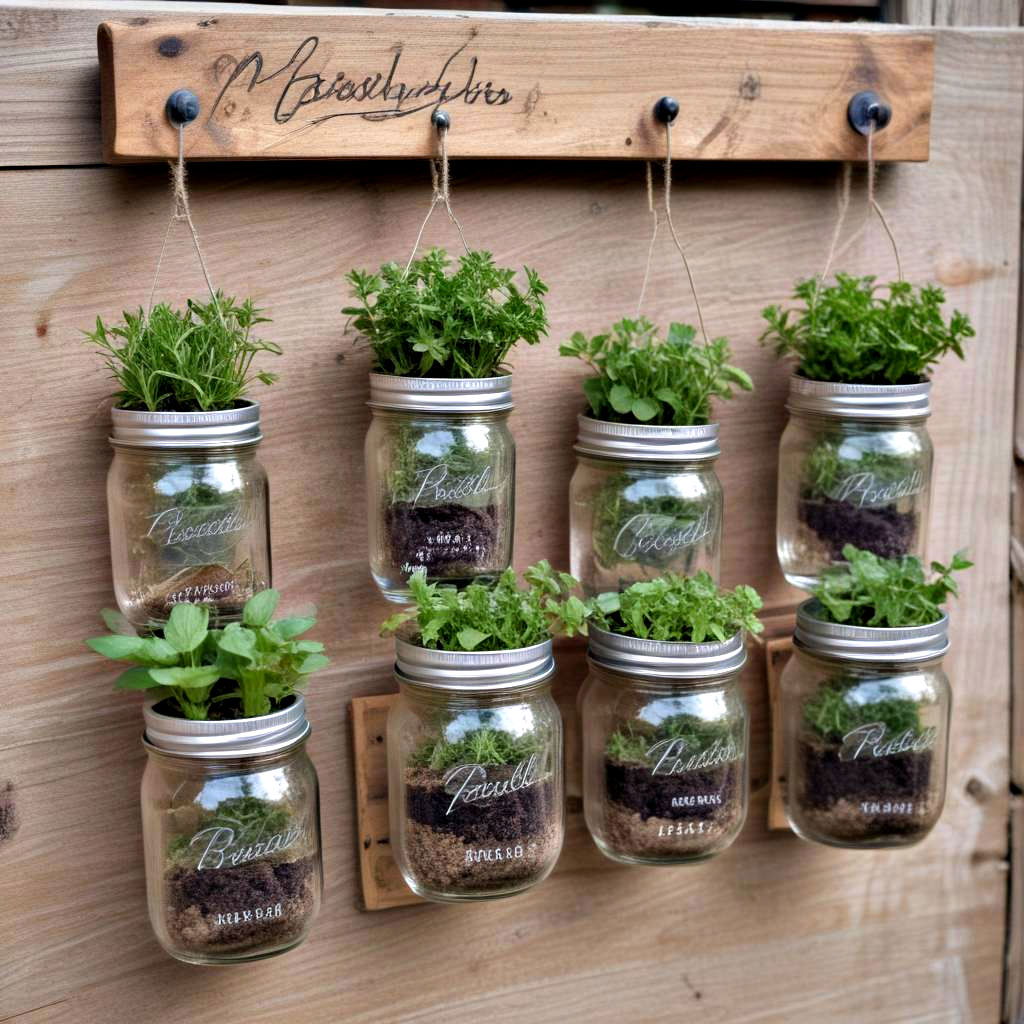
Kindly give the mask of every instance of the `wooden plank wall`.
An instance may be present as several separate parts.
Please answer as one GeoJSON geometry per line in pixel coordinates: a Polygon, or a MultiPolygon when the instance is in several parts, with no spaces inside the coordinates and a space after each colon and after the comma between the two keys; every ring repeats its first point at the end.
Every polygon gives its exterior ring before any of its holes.
{"type": "MultiPolygon", "coordinates": [[[[939,369],[932,431],[939,452],[930,545],[937,556],[967,543],[977,563],[953,617],[954,730],[947,811],[933,835],[912,853],[833,852],[766,829],[768,750],[763,678],[748,678],[755,737],[751,818],[733,850],[691,871],[615,868],[593,848],[573,799],[564,862],[540,890],[509,901],[469,907],[416,906],[369,915],[359,911],[348,704],[352,696],[390,691],[389,650],[374,628],[386,611],[366,577],[361,456],[368,358],[343,332],[344,270],[406,254],[427,200],[427,169],[415,164],[204,165],[192,169],[193,208],[216,280],[231,293],[252,294],[272,312],[283,380],[266,394],[265,462],[271,474],[276,580],[290,606],[316,602],[337,662],[312,688],[313,751],[323,783],[327,903],[311,940],[288,956],[231,970],[203,971],[168,960],[151,937],[145,911],[137,791],[143,763],[137,702],[109,691],[113,673],[81,646],[111,599],[104,491],[107,381],[77,333],[95,318],[145,301],[168,207],[164,169],[99,167],[94,35],[110,4],[0,6],[0,331],[0,507],[2,522],[0,629],[6,656],[0,713],[0,1020],[105,1024],[115,1019],[236,1024],[281,1021],[682,1021],[997,1022],[1000,1014],[1007,888],[1010,478],[1019,263],[1024,43],[1011,31],[939,30],[931,163],[884,169],[880,197],[900,238],[908,277],[940,281],[979,327],[968,363],[939,369]]],[[[648,237],[641,174],[636,164],[457,164],[453,199],[473,244],[490,246],[502,262],[534,264],[552,286],[552,340],[517,356],[521,518],[515,560],[567,560],[564,514],[579,373],[556,358],[556,342],[574,328],[598,329],[633,308],[648,237]]],[[[819,269],[832,226],[835,166],[679,165],[675,203],[712,330],[728,335],[759,389],[724,412],[721,470],[727,502],[726,582],[752,582],[776,609],[792,604],[773,557],[774,452],[783,420],[785,373],[756,345],[760,307],[785,296],[794,278],[819,269]]],[[[693,314],[667,238],[651,280],[649,313],[661,321],[693,314]]],[[[161,294],[180,301],[203,283],[181,235],[166,262],[161,294]]],[[[872,229],[844,254],[850,270],[892,272],[885,241],[872,229]]],[[[432,239],[452,245],[451,233],[439,225],[432,239]]]]}

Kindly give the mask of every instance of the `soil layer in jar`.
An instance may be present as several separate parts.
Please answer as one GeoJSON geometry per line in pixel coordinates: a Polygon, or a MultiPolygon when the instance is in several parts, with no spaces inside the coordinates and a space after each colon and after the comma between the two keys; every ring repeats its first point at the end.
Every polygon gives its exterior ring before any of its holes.
{"type": "Polygon", "coordinates": [[[911,842],[926,835],[934,824],[935,810],[932,789],[933,756],[931,751],[897,753],[878,758],[866,757],[853,760],[840,760],[838,748],[802,739],[799,752],[803,773],[802,789],[796,793],[800,817],[822,835],[839,840],[881,841],[895,839],[911,842]]]}
{"type": "Polygon", "coordinates": [[[418,505],[411,502],[396,502],[385,507],[385,527],[392,564],[410,572],[415,568],[423,567],[429,580],[470,581],[486,571],[505,568],[495,564],[503,524],[498,509],[494,504],[478,507],[471,507],[454,503],[434,505],[418,505]]]}
{"type": "Polygon", "coordinates": [[[144,612],[151,621],[166,621],[175,604],[186,602],[206,604],[210,607],[215,621],[240,616],[245,603],[257,590],[248,561],[233,570],[221,564],[207,564],[185,567],[168,579],[149,588],[143,597],[142,606],[144,612]]]}
{"type": "MultiPolygon", "coordinates": [[[[453,803],[454,795],[446,790],[443,776],[426,769],[409,769],[406,774],[406,820],[405,847],[410,870],[421,885],[440,894],[499,894],[506,890],[516,890],[544,876],[558,857],[562,840],[561,810],[557,803],[554,782],[548,778],[511,792],[479,801],[453,803]]],[[[501,783],[513,776],[513,766],[487,767],[487,782],[501,783]]]]}
{"type": "Polygon", "coordinates": [[[174,946],[185,953],[198,956],[215,954],[239,956],[268,953],[288,946],[302,937],[315,910],[315,875],[318,867],[310,856],[287,861],[257,860],[234,867],[204,868],[174,866],[165,875],[168,933],[174,946]]]}
{"type": "Polygon", "coordinates": [[[848,501],[824,497],[816,499],[802,499],[799,505],[799,518],[823,541],[831,561],[842,561],[842,549],[848,543],[882,557],[897,557],[908,554],[913,550],[917,533],[918,520],[915,512],[899,512],[895,504],[872,507],[862,507],[848,501]]]}
{"type": "Polygon", "coordinates": [[[633,858],[657,860],[695,858],[714,852],[742,821],[742,763],[734,761],[708,769],[668,775],[654,775],[646,765],[607,759],[605,763],[606,799],[604,810],[605,840],[614,852],[633,858]]]}

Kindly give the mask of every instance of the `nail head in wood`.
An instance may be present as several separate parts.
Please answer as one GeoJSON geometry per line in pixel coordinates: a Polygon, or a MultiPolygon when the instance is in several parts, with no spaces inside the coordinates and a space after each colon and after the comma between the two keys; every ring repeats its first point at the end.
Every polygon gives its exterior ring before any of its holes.
{"type": "Polygon", "coordinates": [[[431,121],[433,125],[439,132],[448,130],[451,125],[451,118],[449,113],[445,110],[436,108],[431,115],[431,121]]]}
{"type": "Polygon", "coordinates": [[[165,108],[167,116],[171,123],[176,126],[188,124],[198,117],[200,110],[199,98],[191,91],[187,89],[180,89],[175,91],[168,97],[165,108]]]}
{"type": "Polygon", "coordinates": [[[863,135],[867,135],[872,129],[877,132],[885,128],[890,122],[892,114],[892,107],[872,91],[863,91],[854,95],[849,102],[847,111],[849,123],[853,129],[863,135]]]}
{"type": "Polygon", "coordinates": [[[677,100],[669,96],[663,96],[657,102],[654,107],[654,115],[657,121],[663,124],[673,123],[679,114],[680,106],[677,100]]]}

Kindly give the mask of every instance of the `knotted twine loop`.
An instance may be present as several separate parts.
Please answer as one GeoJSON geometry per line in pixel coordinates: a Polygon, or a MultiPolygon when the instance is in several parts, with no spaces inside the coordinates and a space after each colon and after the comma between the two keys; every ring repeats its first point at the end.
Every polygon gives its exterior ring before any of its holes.
{"type": "Polygon", "coordinates": [[[426,215],[420,227],[402,276],[407,276],[420,245],[424,232],[433,213],[439,205],[443,205],[451,222],[455,226],[464,249],[468,255],[470,251],[461,224],[453,210],[450,198],[450,180],[447,147],[447,127],[439,127],[437,131],[439,151],[439,159],[430,159],[430,166],[432,189],[432,199],[426,215]]]}
{"type": "MultiPolygon", "coordinates": [[[[694,278],[684,250],[673,222],[671,206],[672,166],[671,122],[665,122],[666,153],[663,165],[663,184],[665,217],[674,245],[680,256],[685,270],[694,302],[701,333],[704,343],[708,344],[708,337],[694,278]]],[[[653,177],[651,162],[646,162],[646,182],[648,206],[653,218],[653,228],[636,314],[639,319],[649,279],[659,226],[659,217],[654,200],[653,177]]]]}
{"type": "Polygon", "coordinates": [[[163,239],[149,296],[146,314],[147,321],[151,312],[161,268],[171,231],[175,224],[184,221],[188,225],[194,246],[212,301],[222,323],[223,316],[218,299],[199,240],[197,231],[192,218],[186,179],[184,152],[184,124],[178,124],[178,149],[177,162],[169,164],[171,174],[174,205],[163,239]]]}

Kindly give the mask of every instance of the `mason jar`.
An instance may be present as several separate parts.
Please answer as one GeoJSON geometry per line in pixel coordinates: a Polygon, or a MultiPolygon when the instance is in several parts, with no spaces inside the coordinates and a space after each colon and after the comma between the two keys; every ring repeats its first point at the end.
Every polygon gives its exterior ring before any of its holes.
{"type": "Polygon", "coordinates": [[[424,569],[429,582],[443,582],[460,586],[478,578],[494,578],[511,565],[514,532],[515,444],[506,422],[512,406],[510,376],[474,379],[411,378],[370,373],[370,405],[374,416],[364,444],[367,480],[370,568],[375,581],[387,600],[403,603],[409,599],[407,580],[418,569],[424,569]]]}
{"type": "Polygon", "coordinates": [[[780,679],[786,780],[786,811],[793,830],[802,838],[834,846],[856,848],[899,847],[916,843],[929,833],[941,814],[945,795],[951,694],[941,661],[948,648],[948,616],[926,626],[896,629],[842,625],[822,621],[816,600],[799,606],[792,657],[780,679]]]}
{"type": "Polygon", "coordinates": [[[244,406],[226,411],[178,413],[113,409],[111,443],[115,455],[108,475],[107,490],[113,581],[118,607],[131,624],[143,628],[163,625],[175,604],[185,602],[209,604],[212,622],[221,625],[240,619],[243,605],[255,593],[271,585],[268,482],[256,453],[261,437],[259,404],[248,401],[244,406]]]}
{"type": "Polygon", "coordinates": [[[578,698],[582,725],[584,810],[588,828],[599,849],[611,859],[627,864],[670,865],[693,863],[713,856],[731,845],[745,823],[748,799],[748,713],[738,680],[747,657],[742,633],[720,643],[683,643],[650,641],[590,627],[588,650],[589,673],[578,698]]]}
{"type": "Polygon", "coordinates": [[[459,902],[507,897],[531,888],[548,876],[560,853],[564,830],[564,794],[562,760],[562,721],[549,687],[554,665],[550,641],[517,650],[467,653],[429,650],[398,638],[395,671],[401,695],[388,715],[387,734],[391,843],[400,871],[412,891],[432,901],[459,902]]]}
{"type": "Polygon", "coordinates": [[[142,784],[142,809],[149,916],[158,941],[173,958],[195,964],[226,964],[255,960],[285,952],[305,940],[319,909],[323,890],[317,773],[305,749],[309,732],[303,697],[298,694],[287,708],[257,718],[210,721],[187,720],[162,713],[159,703],[146,705],[144,745],[149,756],[142,784]]]}
{"type": "Polygon", "coordinates": [[[576,446],[577,466],[570,484],[570,565],[586,596],[624,589],[638,581],[655,578],[670,572],[690,576],[704,569],[718,580],[723,516],[723,490],[713,468],[719,453],[718,424],[676,427],[606,422],[580,415],[576,446]]]}
{"type": "Polygon", "coordinates": [[[784,575],[792,585],[809,589],[817,584],[825,567],[844,561],[842,552],[846,543],[888,558],[906,555],[922,556],[927,533],[933,451],[925,423],[929,413],[930,381],[907,385],[876,386],[823,382],[792,376],[787,407],[790,417],[781,439],[778,476],[777,553],[784,575]]]}

